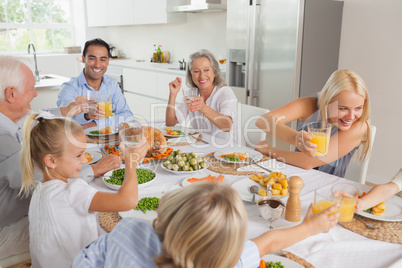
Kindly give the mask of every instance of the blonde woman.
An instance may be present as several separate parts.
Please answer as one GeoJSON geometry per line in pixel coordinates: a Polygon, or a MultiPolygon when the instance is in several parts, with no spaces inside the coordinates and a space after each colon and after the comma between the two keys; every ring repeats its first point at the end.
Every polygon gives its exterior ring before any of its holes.
{"type": "Polygon", "coordinates": [[[81,125],[69,118],[55,118],[49,113],[34,113],[29,116],[24,123],[23,138],[23,147],[21,153],[22,183],[21,194],[29,195],[32,186],[35,187],[29,208],[30,251],[33,268],[40,267],[70,267],[72,260],[82,247],[94,240],[100,235],[95,211],[124,211],[136,207],[138,203],[138,187],[136,171],[136,166],[145,155],[147,151],[147,145],[145,137],[136,149],[126,149],[126,165],[124,181],[118,192],[114,193],[96,191],[79,177],[82,166],[88,162],[85,156],[86,144],[86,138],[81,125]],[[42,171],[43,179],[38,185],[34,185],[34,164],[42,171]]]}
{"type": "Polygon", "coordinates": [[[334,72],[330,77],[322,90],[318,93],[318,97],[305,97],[297,99],[260,117],[256,123],[258,127],[270,135],[297,147],[296,152],[283,151],[272,147],[265,141],[261,142],[257,145],[256,150],[290,164],[306,169],[314,168],[340,177],[344,177],[349,162],[358,147],[362,145],[361,161],[370,153],[370,101],[366,86],[362,78],[351,70],[340,69],[334,72]],[[311,154],[316,151],[316,145],[310,142],[311,138],[307,131],[307,124],[316,121],[324,121],[332,125],[328,154],[324,157],[314,159],[311,154]],[[290,128],[286,124],[299,119],[297,130],[290,128]]]}
{"type": "Polygon", "coordinates": [[[305,218],[302,223],[294,227],[286,229],[271,230],[252,240],[245,240],[247,229],[247,215],[242,200],[236,191],[228,185],[220,185],[210,182],[201,182],[168,193],[162,197],[157,211],[158,215],[152,226],[147,222],[134,218],[123,219],[110,233],[100,237],[81,251],[74,260],[72,267],[135,267],[141,268],[164,267],[184,267],[188,268],[199,267],[258,267],[262,256],[287,247],[310,236],[331,229],[337,222],[339,212],[332,215],[328,214],[338,208],[334,205],[321,213],[313,214],[311,205],[305,218]]]}

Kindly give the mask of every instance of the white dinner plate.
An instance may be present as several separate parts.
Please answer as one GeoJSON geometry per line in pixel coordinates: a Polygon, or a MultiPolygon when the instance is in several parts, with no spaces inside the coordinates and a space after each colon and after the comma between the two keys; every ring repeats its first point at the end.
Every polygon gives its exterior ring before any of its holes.
{"type": "MultiPolygon", "coordinates": [[[[113,170],[104,174],[104,176],[102,176],[102,180],[105,185],[111,189],[119,191],[118,190],[120,189],[121,185],[117,185],[111,184],[105,181],[105,177],[112,176],[112,174],[114,170],[113,170]]],[[[147,187],[152,184],[155,180],[157,176],[155,176],[152,180],[145,183],[139,184],[138,185],[138,189],[141,189],[147,187]]],[[[138,168],[136,169],[146,169],[156,174],[152,169],[143,167],[138,168]]]]}
{"type": "Polygon", "coordinates": [[[110,134],[92,134],[89,132],[94,131],[98,131],[103,128],[105,127],[94,126],[96,127],[94,127],[88,128],[84,130],[84,133],[89,136],[100,137],[104,137],[116,134],[116,132],[112,129],[115,127],[112,127],[111,132],[110,134]]]}
{"type": "MultiPolygon", "coordinates": [[[[157,213],[155,209],[151,211],[147,210],[145,214],[142,210],[139,210],[132,209],[128,211],[118,212],[119,214],[122,218],[133,217],[142,219],[152,223],[155,218],[157,217],[157,213]]],[[[156,197],[160,199],[163,195],[163,193],[161,192],[153,191],[149,191],[141,193],[141,191],[140,190],[138,200],[141,200],[142,198],[149,197],[156,197]]]]}
{"type": "Polygon", "coordinates": [[[182,137],[188,135],[188,134],[193,132],[194,130],[190,128],[188,128],[181,126],[178,125],[176,126],[171,127],[173,132],[173,130],[179,130],[183,132],[183,134],[181,135],[171,135],[167,134],[166,127],[162,128],[161,131],[165,137],[173,138],[178,137],[182,137]]]}
{"type": "MultiPolygon", "coordinates": [[[[252,180],[248,177],[246,177],[236,182],[231,185],[238,193],[243,201],[251,202],[253,194],[250,192],[250,188],[252,185],[256,185],[260,188],[264,188],[266,191],[266,187],[263,186],[259,184],[259,183],[252,180]]],[[[257,202],[264,197],[257,194],[255,194],[255,201],[257,202]]],[[[288,194],[286,195],[271,195],[280,199],[284,198],[288,196],[288,194]]],[[[268,174],[264,174],[264,176],[268,176],[268,174]]]]}
{"type": "Polygon", "coordinates": [[[209,165],[209,162],[208,161],[204,159],[204,160],[207,164],[208,165],[204,168],[198,170],[188,171],[177,171],[171,170],[167,168],[163,165],[163,161],[161,164],[161,168],[167,171],[177,175],[188,174],[197,173],[199,172],[207,169],[209,165]]]}
{"type": "Polygon", "coordinates": [[[373,214],[362,211],[357,213],[358,214],[364,217],[376,220],[383,221],[402,221],[402,198],[397,196],[393,196],[392,198],[385,202],[385,207],[386,207],[384,212],[381,216],[377,216],[373,214]]]}
{"type": "Polygon", "coordinates": [[[246,153],[250,159],[251,159],[254,161],[260,161],[263,157],[263,155],[259,152],[249,148],[227,148],[229,149],[225,149],[217,151],[214,153],[214,157],[219,160],[224,162],[231,163],[249,163],[246,161],[240,161],[234,162],[236,161],[230,161],[220,157],[221,155],[228,154],[232,154],[236,152],[239,153],[246,153]]]}
{"type": "Polygon", "coordinates": [[[102,160],[102,154],[100,152],[91,150],[87,150],[86,152],[90,154],[92,158],[93,159],[89,162],[87,163],[90,164],[94,163],[100,160],[101,158],[102,160]]]}
{"type": "MultiPolygon", "coordinates": [[[[183,180],[181,184],[182,184],[183,187],[193,184],[188,181],[191,178],[187,178],[183,180]]],[[[222,182],[222,184],[226,184],[230,185],[230,181],[225,177],[222,182]]],[[[209,176],[207,175],[203,177],[209,176]]],[[[203,176],[198,176],[201,177],[203,176]]]]}
{"type": "Polygon", "coordinates": [[[274,254],[263,255],[262,259],[267,262],[272,262],[276,263],[277,262],[281,262],[282,265],[287,268],[303,268],[303,266],[294,261],[284,257],[278,256],[274,254]]]}

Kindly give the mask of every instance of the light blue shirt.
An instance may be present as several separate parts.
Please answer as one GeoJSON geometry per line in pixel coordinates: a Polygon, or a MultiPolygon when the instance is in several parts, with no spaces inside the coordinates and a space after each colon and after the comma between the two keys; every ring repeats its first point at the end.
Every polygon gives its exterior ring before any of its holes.
{"type": "MultiPolygon", "coordinates": [[[[105,124],[105,118],[100,120],[96,120],[97,125],[102,126],[108,125],[112,124],[117,126],[120,122],[126,121],[133,117],[133,115],[121,90],[117,82],[112,78],[106,75],[103,75],[101,85],[99,89],[99,95],[107,97],[112,95],[113,112],[115,116],[107,118],[111,123],[105,124]],[[116,125],[115,122],[119,122],[116,125]]],[[[84,90],[90,90],[95,91],[92,87],[88,85],[83,70],[79,76],[71,78],[69,82],[63,83],[58,94],[58,98],[57,103],[58,107],[65,106],[72,101],[77,97],[83,95],[84,90]]],[[[95,120],[86,120],[84,117],[84,113],[75,116],[72,118],[81,124],[93,122],[95,120]]]]}
{"type": "MultiPolygon", "coordinates": [[[[128,267],[149,268],[156,267],[152,260],[156,256],[162,253],[162,245],[157,235],[151,225],[147,222],[134,218],[125,218],[116,225],[111,233],[103,235],[80,251],[73,261],[72,267],[128,267]]],[[[235,267],[240,268],[248,267],[253,268],[258,267],[260,263],[259,251],[254,242],[247,240],[244,247],[243,252],[239,261],[235,267]]]]}

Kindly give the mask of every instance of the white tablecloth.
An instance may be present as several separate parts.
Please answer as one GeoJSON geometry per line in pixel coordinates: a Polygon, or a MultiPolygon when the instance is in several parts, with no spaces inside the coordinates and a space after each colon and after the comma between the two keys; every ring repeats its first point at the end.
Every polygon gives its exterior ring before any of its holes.
{"type": "MultiPolygon", "coordinates": [[[[309,262],[316,267],[374,267],[388,267],[402,258],[402,245],[389,243],[370,239],[352,232],[344,228],[339,224],[327,233],[323,233],[308,238],[292,246],[285,249],[302,258],[309,262]]],[[[289,165],[283,164],[281,171],[289,177],[295,175],[301,177],[304,182],[304,187],[300,195],[302,207],[302,219],[305,215],[309,205],[313,202],[314,190],[319,189],[330,191],[333,184],[347,180],[321,172],[314,170],[305,170],[289,165]]],[[[143,190],[148,192],[150,187],[156,191],[167,191],[175,189],[181,185],[182,180],[188,177],[188,175],[176,175],[164,170],[159,166],[155,166],[157,175],[156,180],[153,184],[143,190]]],[[[269,226],[268,222],[261,218],[257,206],[248,202],[244,202],[248,216],[248,229],[247,238],[253,238],[269,230],[269,226]]],[[[192,152],[208,154],[217,150],[225,147],[225,141],[218,141],[218,143],[212,142],[209,144],[204,144],[200,142],[191,145],[174,147],[175,150],[181,149],[185,152],[192,152]]],[[[275,229],[290,227],[299,224],[289,222],[282,218],[273,223],[275,229]]],[[[89,184],[99,190],[108,191],[114,191],[103,185],[102,180],[98,178],[89,184]]],[[[371,187],[352,181],[347,181],[356,185],[360,191],[368,191],[371,187]]],[[[244,178],[245,176],[224,175],[232,183],[244,178]]],[[[197,177],[208,174],[219,175],[208,170],[197,173],[197,177]]],[[[203,139],[211,141],[209,136],[203,135],[203,139]]],[[[285,203],[287,199],[282,199],[285,203]]]]}

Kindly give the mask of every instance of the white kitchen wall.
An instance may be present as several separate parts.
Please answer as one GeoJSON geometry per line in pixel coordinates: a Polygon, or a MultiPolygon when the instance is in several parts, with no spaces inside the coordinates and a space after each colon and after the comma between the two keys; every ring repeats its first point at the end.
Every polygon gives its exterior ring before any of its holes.
{"type": "Polygon", "coordinates": [[[194,52],[201,49],[208,49],[217,57],[222,54],[225,54],[226,48],[226,12],[219,12],[215,13],[191,13],[187,14],[187,23],[173,24],[147,25],[141,25],[117,27],[87,28],[87,39],[100,37],[111,43],[126,54],[127,58],[150,60],[154,49],[153,44],[162,45],[162,51],[166,50],[170,52],[171,60],[175,62],[184,58],[187,61],[189,55],[194,52]]]}
{"type": "MultiPolygon", "coordinates": [[[[377,132],[369,168],[367,181],[375,183],[384,183],[390,180],[402,165],[402,55],[402,36],[399,29],[402,24],[402,2],[398,0],[344,0],[344,6],[339,67],[353,70],[362,76],[368,87],[372,105],[372,124],[377,126],[377,132]]],[[[176,61],[183,58],[187,59],[189,54],[202,48],[209,49],[216,55],[225,54],[226,28],[226,13],[201,13],[197,14],[187,14],[187,23],[179,24],[112,27],[86,28],[86,40],[97,37],[102,38],[121,49],[129,58],[149,60],[153,51],[153,44],[161,44],[163,49],[170,51],[172,60],[176,61]]],[[[60,68],[53,66],[51,70],[55,71],[60,68]]]]}
{"type": "Polygon", "coordinates": [[[367,85],[371,99],[372,109],[371,123],[377,127],[377,132],[368,171],[367,181],[375,183],[384,183],[389,181],[402,165],[402,36],[401,32],[402,18],[402,0],[344,0],[344,7],[339,66],[341,68],[352,69],[362,76],[367,85]]]}

